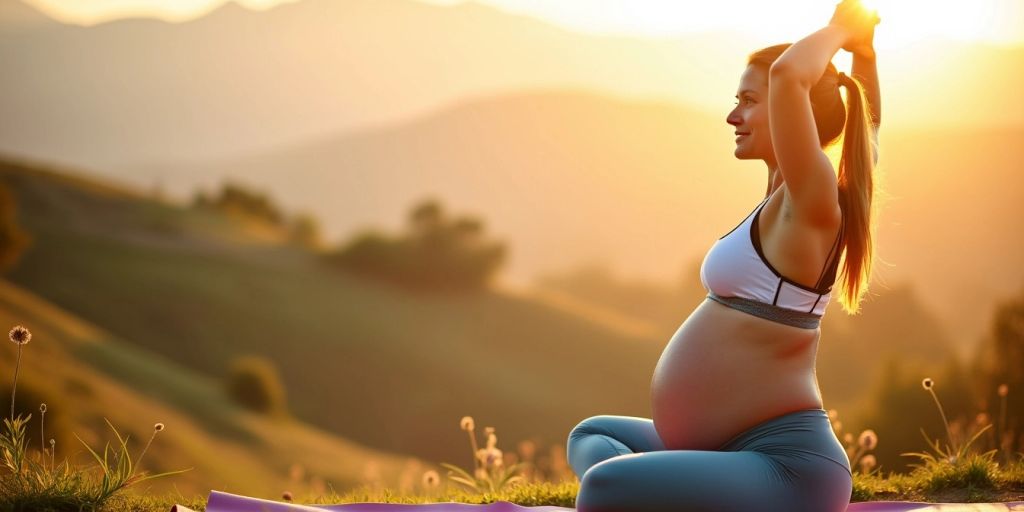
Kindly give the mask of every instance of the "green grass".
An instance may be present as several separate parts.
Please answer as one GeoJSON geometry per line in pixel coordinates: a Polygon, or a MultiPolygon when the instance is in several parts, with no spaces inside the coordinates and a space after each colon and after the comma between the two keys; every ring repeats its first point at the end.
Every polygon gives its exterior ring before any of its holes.
{"type": "MultiPolygon", "coordinates": [[[[1024,464],[1018,461],[1005,467],[990,467],[985,483],[977,480],[976,470],[979,462],[968,456],[962,465],[945,467],[935,471],[919,471],[909,474],[891,474],[886,476],[855,473],[851,502],[876,501],[913,501],[961,503],[1024,501],[1024,464]],[[953,482],[974,482],[966,486],[953,486],[953,482]]],[[[479,493],[469,492],[459,487],[443,484],[431,493],[403,494],[387,488],[373,489],[364,486],[341,494],[336,493],[295,495],[292,502],[303,504],[381,503],[416,504],[451,502],[478,504],[506,501],[525,506],[556,506],[573,508],[579,487],[577,482],[532,482],[521,484],[497,493],[479,493]]],[[[141,512],[167,512],[173,504],[180,504],[198,511],[205,510],[206,496],[185,496],[178,492],[159,495],[126,495],[113,497],[102,510],[141,512]]],[[[282,497],[276,501],[286,502],[282,497]]]]}

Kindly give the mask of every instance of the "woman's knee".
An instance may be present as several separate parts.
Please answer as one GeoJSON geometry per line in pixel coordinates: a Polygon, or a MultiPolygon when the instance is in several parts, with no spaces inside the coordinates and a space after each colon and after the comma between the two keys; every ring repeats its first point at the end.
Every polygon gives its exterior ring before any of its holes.
{"type": "Polygon", "coordinates": [[[570,443],[584,436],[592,434],[608,434],[608,428],[602,427],[602,423],[606,421],[609,415],[598,415],[589,417],[578,423],[570,432],[568,440],[570,443]]]}
{"type": "Polygon", "coordinates": [[[635,496],[631,497],[622,495],[623,486],[616,483],[621,483],[621,479],[618,474],[619,470],[611,459],[592,466],[583,476],[580,482],[575,505],[577,512],[606,512],[627,510],[631,503],[635,504],[640,497],[635,496]]]}

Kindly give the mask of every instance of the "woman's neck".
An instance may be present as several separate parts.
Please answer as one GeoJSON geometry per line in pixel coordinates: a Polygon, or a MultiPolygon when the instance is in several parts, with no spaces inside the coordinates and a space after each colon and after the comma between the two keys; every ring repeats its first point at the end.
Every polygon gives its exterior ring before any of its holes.
{"type": "Polygon", "coordinates": [[[776,167],[769,167],[768,172],[768,184],[766,192],[765,197],[769,197],[778,187],[782,186],[783,182],[783,177],[776,167]]]}

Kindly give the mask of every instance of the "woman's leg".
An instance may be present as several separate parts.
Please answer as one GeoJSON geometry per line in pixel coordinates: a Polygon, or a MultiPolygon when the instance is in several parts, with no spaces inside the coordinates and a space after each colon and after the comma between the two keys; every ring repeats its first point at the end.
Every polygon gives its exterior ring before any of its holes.
{"type": "Polygon", "coordinates": [[[616,456],[635,453],[657,451],[665,449],[651,419],[630,416],[600,415],[588,418],[579,423],[570,433],[567,443],[567,461],[578,477],[582,479],[587,470],[598,463],[616,456]]]}
{"type": "Polygon", "coordinates": [[[617,420],[599,416],[583,421],[570,436],[570,464],[582,476],[576,502],[577,512],[631,511],[636,512],[742,512],[756,510],[760,512],[842,512],[846,510],[852,488],[852,477],[844,451],[834,434],[824,410],[816,409],[793,412],[768,420],[738,435],[719,451],[658,449],[639,453],[626,453],[635,447],[656,448],[661,444],[651,442],[649,424],[643,421],[617,420]]]}
{"type": "Polygon", "coordinates": [[[845,487],[851,476],[841,467],[825,459],[815,460],[815,470],[795,472],[764,453],[751,451],[726,452],[693,450],[669,450],[618,456],[595,465],[584,475],[576,501],[576,511],[581,512],[751,512],[844,512],[849,501],[849,487],[845,487]]]}

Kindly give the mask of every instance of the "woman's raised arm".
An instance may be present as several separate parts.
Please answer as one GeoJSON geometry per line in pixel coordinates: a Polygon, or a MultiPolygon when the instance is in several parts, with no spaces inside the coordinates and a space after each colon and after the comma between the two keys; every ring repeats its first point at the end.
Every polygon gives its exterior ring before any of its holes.
{"type": "Polygon", "coordinates": [[[772,65],[769,71],[769,110],[771,139],[778,167],[786,183],[794,206],[808,222],[824,226],[833,226],[841,214],[838,203],[837,179],[831,163],[822,149],[809,98],[809,91],[822,77],[835,53],[841,48],[862,43],[877,21],[877,16],[863,7],[858,0],[843,0],[837,7],[832,19],[828,25],[791,45],[772,65]]]}

